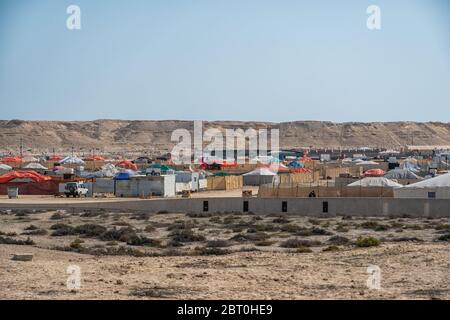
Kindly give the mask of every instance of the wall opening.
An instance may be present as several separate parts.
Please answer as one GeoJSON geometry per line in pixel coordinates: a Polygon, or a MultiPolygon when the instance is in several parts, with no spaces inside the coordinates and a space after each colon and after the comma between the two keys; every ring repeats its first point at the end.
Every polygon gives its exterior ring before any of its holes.
{"type": "Polygon", "coordinates": [[[243,212],[248,212],[249,210],[249,203],[248,201],[244,201],[243,204],[243,212]]]}
{"type": "Polygon", "coordinates": [[[203,201],[203,211],[205,212],[209,211],[209,205],[208,201],[203,201]]]}
{"type": "Polygon", "coordinates": [[[323,211],[322,209],[323,213],[328,213],[328,201],[324,201],[323,204],[323,211]]]}
{"type": "Polygon", "coordinates": [[[282,201],[282,212],[287,212],[287,201],[282,201]]]}

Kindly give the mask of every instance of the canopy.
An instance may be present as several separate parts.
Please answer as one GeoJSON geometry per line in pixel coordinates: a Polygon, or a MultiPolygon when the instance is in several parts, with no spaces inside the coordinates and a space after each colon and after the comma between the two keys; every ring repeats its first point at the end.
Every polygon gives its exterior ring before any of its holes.
{"type": "Polygon", "coordinates": [[[385,175],[385,171],[381,169],[372,169],[365,171],[364,174],[365,177],[381,177],[385,175]]]}
{"type": "Polygon", "coordinates": [[[132,162],[128,160],[122,160],[116,165],[119,167],[126,169],[137,170],[137,165],[132,162]]]}
{"type": "Polygon", "coordinates": [[[446,187],[450,187],[450,173],[449,173],[442,175],[429,179],[419,182],[405,186],[405,188],[433,188],[446,187]]]}
{"type": "Polygon", "coordinates": [[[392,179],[423,179],[423,178],[415,174],[413,171],[405,169],[396,168],[387,172],[384,176],[385,178],[392,179]]]}
{"type": "Polygon", "coordinates": [[[256,169],[247,173],[243,174],[243,176],[257,175],[262,176],[274,176],[277,174],[268,168],[264,167],[259,167],[261,168],[256,168],[256,169]]]}
{"type": "Polygon", "coordinates": [[[22,162],[22,159],[19,157],[5,157],[1,159],[1,162],[8,163],[18,163],[22,162]]]}
{"type": "Polygon", "coordinates": [[[84,161],[81,159],[77,157],[73,156],[69,156],[58,162],[61,164],[84,164],[84,161]]]}
{"type": "Polygon", "coordinates": [[[0,176],[0,183],[7,183],[13,180],[18,179],[30,179],[34,181],[35,182],[41,182],[51,180],[52,178],[48,176],[44,176],[34,171],[12,171],[0,176]]]}
{"type": "Polygon", "coordinates": [[[398,183],[383,177],[367,177],[352,183],[347,186],[350,187],[361,187],[359,186],[366,187],[389,187],[398,188],[402,187],[402,185],[398,183]]]}
{"type": "Polygon", "coordinates": [[[33,163],[35,162],[31,163],[30,163],[25,166],[24,169],[33,169],[42,170],[46,170],[49,169],[45,167],[39,163],[33,163]]]}

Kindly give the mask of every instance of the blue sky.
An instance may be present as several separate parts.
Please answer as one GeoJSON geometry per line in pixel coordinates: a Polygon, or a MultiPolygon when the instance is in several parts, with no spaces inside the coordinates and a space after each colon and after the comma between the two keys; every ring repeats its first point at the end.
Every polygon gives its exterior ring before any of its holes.
{"type": "Polygon", "coordinates": [[[313,1],[263,0],[114,0],[0,0],[0,119],[85,120],[110,118],[119,119],[180,119],[293,121],[298,120],[357,121],[394,121],[398,120],[450,122],[450,3],[445,0],[317,0],[313,1]],[[366,28],[367,8],[371,3],[381,7],[382,30],[372,32],[366,28]],[[81,7],[81,30],[69,31],[66,27],[66,7],[75,3],[81,7]]]}

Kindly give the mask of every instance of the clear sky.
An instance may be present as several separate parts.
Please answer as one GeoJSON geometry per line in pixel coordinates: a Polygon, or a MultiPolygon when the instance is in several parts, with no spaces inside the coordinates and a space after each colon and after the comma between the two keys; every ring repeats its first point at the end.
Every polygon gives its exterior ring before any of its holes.
{"type": "Polygon", "coordinates": [[[0,0],[0,119],[85,120],[110,118],[119,119],[177,119],[286,121],[305,120],[354,121],[392,121],[401,120],[450,122],[450,1],[446,0],[291,0],[39,0],[0,0]],[[381,7],[381,31],[371,31],[366,28],[367,8],[371,3],[381,7]],[[81,30],[66,29],[67,8],[71,3],[81,7],[81,30]]]}

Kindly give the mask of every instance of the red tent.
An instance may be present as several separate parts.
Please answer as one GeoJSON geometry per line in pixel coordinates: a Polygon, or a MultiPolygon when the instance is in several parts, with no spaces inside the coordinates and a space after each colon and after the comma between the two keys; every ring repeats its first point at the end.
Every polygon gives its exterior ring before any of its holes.
{"type": "Polygon", "coordinates": [[[137,170],[137,165],[128,160],[122,160],[116,165],[119,167],[127,169],[136,170],[137,170]]]}
{"type": "Polygon", "coordinates": [[[364,174],[365,177],[381,177],[385,175],[385,171],[381,169],[372,169],[365,171],[364,174]]]}
{"type": "Polygon", "coordinates": [[[34,171],[13,171],[11,172],[10,172],[0,176],[0,183],[7,183],[15,179],[30,179],[36,182],[41,182],[51,180],[53,179],[51,177],[42,175],[34,171]]]}
{"type": "Polygon", "coordinates": [[[18,157],[5,157],[1,159],[1,162],[8,163],[18,163],[22,162],[22,158],[18,157]]]}
{"type": "Polygon", "coordinates": [[[51,161],[57,161],[62,160],[62,157],[58,155],[53,155],[48,159],[51,161]]]}
{"type": "Polygon", "coordinates": [[[93,156],[88,157],[83,160],[87,161],[102,161],[106,160],[102,157],[97,155],[93,155],[93,156]]]}

